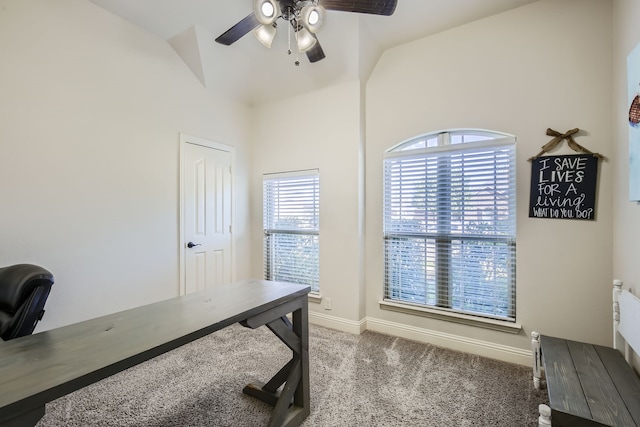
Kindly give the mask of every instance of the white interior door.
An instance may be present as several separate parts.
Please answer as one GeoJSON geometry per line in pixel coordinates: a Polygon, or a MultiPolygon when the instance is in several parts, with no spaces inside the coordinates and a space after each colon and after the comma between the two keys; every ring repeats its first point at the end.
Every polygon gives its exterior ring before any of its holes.
{"type": "Polygon", "coordinates": [[[182,189],[183,193],[182,226],[184,281],[184,294],[230,282],[232,275],[231,237],[232,227],[232,193],[231,152],[195,143],[184,141],[182,147],[182,189]]]}

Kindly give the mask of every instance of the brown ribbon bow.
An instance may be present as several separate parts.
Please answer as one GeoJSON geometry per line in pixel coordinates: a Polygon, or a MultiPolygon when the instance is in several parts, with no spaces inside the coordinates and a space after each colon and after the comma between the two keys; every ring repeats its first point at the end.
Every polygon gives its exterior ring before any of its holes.
{"type": "Polygon", "coordinates": [[[579,144],[574,140],[573,135],[579,132],[579,129],[577,128],[572,129],[563,134],[552,129],[548,128],[546,132],[547,136],[553,136],[554,138],[542,147],[542,151],[535,156],[532,157],[528,160],[532,160],[536,158],[541,156],[541,155],[554,149],[562,140],[566,139],[570,148],[577,152],[581,152],[587,154],[591,154],[601,159],[603,156],[597,153],[594,153],[579,144]]]}

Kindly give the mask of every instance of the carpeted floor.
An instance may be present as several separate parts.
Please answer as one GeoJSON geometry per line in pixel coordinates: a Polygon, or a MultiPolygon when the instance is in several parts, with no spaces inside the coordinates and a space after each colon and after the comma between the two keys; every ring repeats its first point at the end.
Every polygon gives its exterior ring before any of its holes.
{"type": "MultiPolygon", "coordinates": [[[[311,414],[303,423],[304,427],[327,426],[379,427],[410,426],[458,427],[475,426],[533,427],[537,425],[537,408],[539,403],[546,403],[546,392],[533,389],[531,368],[496,361],[371,332],[357,336],[310,325],[310,358],[311,414]]],[[[241,387],[254,380],[266,381],[290,359],[290,351],[266,328],[252,330],[234,325],[48,404],[45,416],[36,427],[138,426],[149,427],[174,426],[235,426],[266,426],[272,408],[244,394],[241,387]]]]}

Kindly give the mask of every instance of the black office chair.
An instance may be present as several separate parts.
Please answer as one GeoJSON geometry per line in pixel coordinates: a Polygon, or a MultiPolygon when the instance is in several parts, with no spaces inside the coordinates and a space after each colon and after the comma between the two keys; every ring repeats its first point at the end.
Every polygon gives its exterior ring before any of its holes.
{"type": "Polygon", "coordinates": [[[5,341],[19,337],[32,334],[38,321],[42,319],[44,312],[44,306],[54,282],[53,274],[39,266],[28,264],[19,264],[0,268],[0,337],[5,341]]]}

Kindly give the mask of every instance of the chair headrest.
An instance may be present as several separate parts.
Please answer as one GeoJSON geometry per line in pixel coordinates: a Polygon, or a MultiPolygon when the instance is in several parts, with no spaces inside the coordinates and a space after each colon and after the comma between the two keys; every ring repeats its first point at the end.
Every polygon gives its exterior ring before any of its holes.
{"type": "Polygon", "coordinates": [[[50,286],[55,282],[52,274],[44,268],[30,264],[18,264],[11,266],[0,268],[0,309],[13,313],[17,310],[30,295],[37,286],[50,286]]]}

